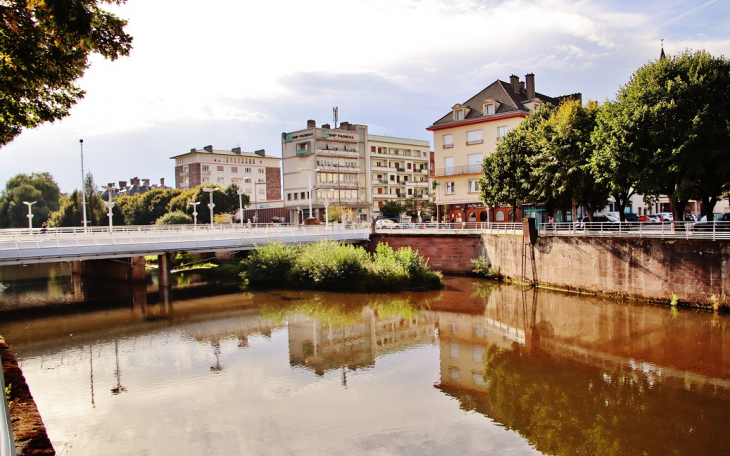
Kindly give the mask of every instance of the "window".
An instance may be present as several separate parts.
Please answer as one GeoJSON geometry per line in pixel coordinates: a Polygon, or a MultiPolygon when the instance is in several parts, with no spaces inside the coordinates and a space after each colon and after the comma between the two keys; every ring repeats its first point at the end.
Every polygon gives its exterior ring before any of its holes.
{"type": "Polygon", "coordinates": [[[298,200],[298,193],[293,193],[294,199],[294,200],[298,200]]]}
{"type": "Polygon", "coordinates": [[[209,177],[202,177],[202,183],[209,183],[209,177]]]}
{"type": "Polygon", "coordinates": [[[459,344],[456,342],[450,342],[450,358],[458,358],[459,356],[459,344]]]}
{"type": "Polygon", "coordinates": [[[457,121],[464,120],[464,110],[462,109],[456,109],[458,110],[454,110],[454,120],[457,121]]]}
{"type": "Polygon", "coordinates": [[[444,174],[447,175],[454,175],[455,172],[454,167],[454,157],[445,157],[444,160],[444,174]]]}
{"type": "Polygon", "coordinates": [[[498,222],[504,222],[505,217],[504,216],[504,212],[500,211],[497,211],[495,214],[495,221],[498,222]]]}
{"type": "Polygon", "coordinates": [[[183,173],[188,173],[189,169],[188,166],[183,166],[183,173]]]}
{"type": "Polygon", "coordinates": [[[301,192],[300,195],[302,200],[306,199],[305,198],[305,192],[301,192]]]}
{"type": "Polygon", "coordinates": [[[469,180],[469,192],[471,193],[475,193],[479,191],[479,187],[478,182],[477,180],[469,180]]]}
{"type": "Polygon", "coordinates": [[[224,167],[222,166],[217,166],[217,170],[218,172],[222,172],[224,171],[224,167]]]}
{"type": "Polygon", "coordinates": [[[291,193],[288,193],[287,196],[287,200],[290,201],[292,200],[292,197],[291,193]]]}
{"type": "Polygon", "coordinates": [[[495,107],[493,103],[489,103],[484,105],[484,115],[493,115],[495,112],[495,107]]]}
{"type": "Polygon", "coordinates": [[[244,172],[247,173],[251,173],[251,168],[244,168],[244,172]]]}
{"type": "Polygon", "coordinates": [[[453,147],[453,135],[449,134],[443,136],[443,148],[449,148],[453,147]]]}
{"type": "Polygon", "coordinates": [[[506,126],[501,126],[499,127],[498,128],[498,135],[497,140],[500,141],[506,135],[508,131],[508,127],[506,126]]]}
{"type": "Polygon", "coordinates": [[[484,361],[484,358],[486,351],[485,347],[477,346],[476,345],[473,349],[472,354],[472,361],[475,363],[480,363],[484,361]]]}
{"type": "Polygon", "coordinates": [[[482,173],[483,154],[471,154],[467,156],[468,162],[468,168],[467,173],[482,173]]]}
{"type": "Polygon", "coordinates": [[[209,166],[207,165],[203,165],[202,167],[202,171],[204,172],[208,172],[209,170],[209,166]]]}
{"type": "Polygon", "coordinates": [[[217,180],[218,183],[224,183],[224,178],[222,177],[218,177],[217,180]]]}
{"type": "Polygon", "coordinates": [[[454,182],[446,182],[446,194],[454,194],[455,192],[454,186],[454,182]]]}
{"type": "Polygon", "coordinates": [[[474,130],[476,131],[471,131],[467,132],[467,145],[478,144],[484,143],[483,142],[482,130],[474,130]]]}
{"type": "Polygon", "coordinates": [[[266,171],[262,168],[259,168],[258,172],[260,173],[258,174],[264,174],[265,172],[266,171]]]}
{"type": "Polygon", "coordinates": [[[231,167],[231,173],[238,173],[238,167],[231,167]]]}

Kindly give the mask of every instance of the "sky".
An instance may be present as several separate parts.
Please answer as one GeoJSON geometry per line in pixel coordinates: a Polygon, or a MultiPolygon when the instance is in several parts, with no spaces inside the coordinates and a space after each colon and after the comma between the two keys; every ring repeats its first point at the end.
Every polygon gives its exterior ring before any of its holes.
{"type": "Polygon", "coordinates": [[[25,131],[1,150],[0,184],[19,173],[50,172],[65,193],[81,186],[81,150],[79,140],[83,139],[84,170],[92,173],[97,186],[138,177],[174,187],[174,161],[169,158],[210,144],[216,149],[266,150],[267,155],[281,156],[281,133],[305,128],[307,120],[332,124],[332,107],[338,106],[340,121],[369,125],[369,133],[434,141],[426,127],[497,79],[508,81],[511,74],[535,73],[536,91],[551,96],[582,92],[584,101],[612,99],[637,68],[659,57],[662,41],[668,56],[689,49],[730,56],[730,0],[584,0],[325,0],[293,1],[211,0],[207,2],[184,0],[128,0],[124,5],[107,7],[129,22],[126,31],[134,37],[132,54],[112,62],[95,55],[79,84],[87,93],[67,118],[25,131]]]}

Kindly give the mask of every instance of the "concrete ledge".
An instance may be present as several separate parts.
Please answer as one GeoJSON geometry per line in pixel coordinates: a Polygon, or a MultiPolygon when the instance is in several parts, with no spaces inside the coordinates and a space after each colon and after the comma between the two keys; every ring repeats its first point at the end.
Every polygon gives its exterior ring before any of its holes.
{"type": "Polygon", "coordinates": [[[55,451],[47,435],[45,427],[31,394],[29,388],[14,356],[2,337],[0,337],[0,355],[6,385],[10,385],[10,399],[13,403],[10,407],[10,412],[16,448],[18,455],[56,455],[55,451]]]}

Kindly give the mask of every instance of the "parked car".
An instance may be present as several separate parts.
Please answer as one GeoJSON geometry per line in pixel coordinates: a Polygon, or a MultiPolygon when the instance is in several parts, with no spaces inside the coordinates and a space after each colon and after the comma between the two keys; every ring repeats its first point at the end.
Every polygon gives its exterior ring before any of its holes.
{"type": "Polygon", "coordinates": [[[608,215],[594,215],[592,223],[586,215],[581,221],[579,227],[584,228],[590,230],[618,230],[620,225],[620,220],[612,216],[608,215]]]}
{"type": "Polygon", "coordinates": [[[624,216],[624,220],[627,222],[635,222],[639,221],[640,217],[637,214],[633,213],[625,213],[624,216]]]}
{"type": "Polygon", "coordinates": [[[662,219],[662,221],[674,221],[673,214],[671,213],[664,212],[666,213],[660,213],[656,214],[659,215],[662,219]]]}
{"type": "Polygon", "coordinates": [[[376,221],[376,229],[398,229],[402,228],[401,224],[397,223],[392,220],[388,219],[380,219],[376,221]]]}
{"type": "Polygon", "coordinates": [[[723,213],[720,217],[715,219],[713,222],[701,221],[694,224],[691,231],[696,231],[709,232],[714,231],[718,232],[721,231],[723,232],[730,231],[730,213],[723,213]]]}
{"type": "Polygon", "coordinates": [[[662,218],[660,215],[656,214],[645,214],[640,217],[640,220],[644,222],[654,223],[658,223],[664,220],[662,218]]]}

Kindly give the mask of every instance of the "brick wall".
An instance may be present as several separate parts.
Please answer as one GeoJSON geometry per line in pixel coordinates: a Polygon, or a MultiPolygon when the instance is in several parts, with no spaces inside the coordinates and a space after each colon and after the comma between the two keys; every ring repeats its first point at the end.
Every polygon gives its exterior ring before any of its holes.
{"type": "MultiPolygon", "coordinates": [[[[673,292],[684,302],[700,304],[707,302],[710,296],[730,295],[730,242],[691,240],[634,239],[622,238],[592,238],[540,237],[534,247],[536,276],[539,284],[595,293],[659,300],[668,300],[673,292]]],[[[522,269],[522,237],[486,235],[482,239],[482,245],[486,256],[508,277],[520,278],[522,269]]],[[[528,279],[532,277],[532,270],[528,262],[527,273],[528,279]]]]}
{"type": "Polygon", "coordinates": [[[266,201],[276,201],[282,199],[281,192],[281,171],[279,167],[266,167],[266,201]]]}
{"type": "MultiPolygon", "coordinates": [[[[708,304],[710,296],[730,296],[730,241],[604,238],[540,237],[534,247],[536,281],[540,285],[584,292],[653,300],[669,300],[674,292],[683,303],[708,304]]],[[[371,235],[369,248],[372,252],[378,242],[386,242],[394,248],[409,246],[428,259],[432,267],[447,273],[468,273],[473,268],[470,260],[484,254],[507,278],[522,279],[523,240],[521,236],[503,235],[437,235],[383,234],[371,235]]],[[[530,251],[527,249],[526,279],[532,280],[533,269],[530,263],[530,251]]]]}
{"type": "Polygon", "coordinates": [[[378,243],[387,243],[394,249],[409,246],[429,260],[429,265],[434,269],[449,273],[465,273],[471,271],[472,267],[470,260],[479,256],[481,251],[481,239],[479,235],[458,236],[430,235],[419,236],[392,234],[374,234],[371,238],[368,248],[373,253],[378,243]]]}

